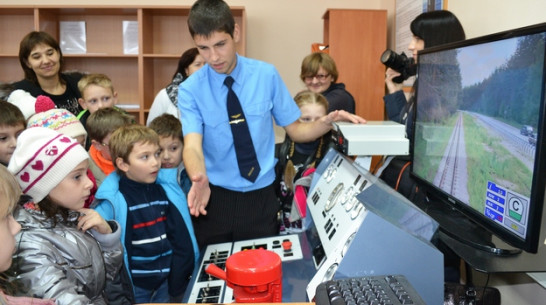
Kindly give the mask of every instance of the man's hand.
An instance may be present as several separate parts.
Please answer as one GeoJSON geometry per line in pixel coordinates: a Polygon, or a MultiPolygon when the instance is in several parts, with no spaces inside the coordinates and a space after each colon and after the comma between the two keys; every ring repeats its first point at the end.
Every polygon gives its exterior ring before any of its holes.
{"type": "Polygon", "coordinates": [[[352,114],[344,110],[337,110],[330,112],[326,117],[326,122],[327,124],[331,124],[333,122],[344,121],[353,123],[358,124],[365,124],[366,120],[358,115],[352,114]]]}
{"type": "Polygon", "coordinates": [[[102,217],[99,213],[92,209],[83,208],[78,210],[81,214],[78,220],[77,228],[85,232],[90,229],[94,229],[98,232],[102,234],[107,234],[112,233],[111,227],[102,217]]]}
{"type": "Polygon", "coordinates": [[[205,215],[208,213],[205,209],[208,204],[209,199],[211,194],[208,178],[203,174],[198,174],[198,175],[191,177],[192,185],[188,194],[188,205],[190,212],[190,214],[196,217],[200,215],[205,215]]]}

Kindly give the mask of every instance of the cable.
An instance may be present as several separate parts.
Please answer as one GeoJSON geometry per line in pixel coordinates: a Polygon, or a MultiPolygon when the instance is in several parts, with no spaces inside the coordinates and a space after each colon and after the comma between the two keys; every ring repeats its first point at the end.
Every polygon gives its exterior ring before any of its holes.
{"type": "Polygon", "coordinates": [[[401,178],[405,170],[411,163],[411,161],[408,161],[402,168],[399,173],[397,181],[394,189],[397,191],[398,191],[399,184],[401,180],[401,178]]]}
{"type": "Polygon", "coordinates": [[[490,273],[487,273],[487,279],[483,288],[482,293],[482,304],[485,304],[485,292],[488,285],[488,283],[490,279],[490,273]]]}

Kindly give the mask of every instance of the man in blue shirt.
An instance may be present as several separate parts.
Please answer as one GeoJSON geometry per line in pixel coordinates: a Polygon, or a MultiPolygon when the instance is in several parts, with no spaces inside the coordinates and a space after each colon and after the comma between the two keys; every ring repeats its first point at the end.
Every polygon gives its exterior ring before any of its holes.
{"type": "Polygon", "coordinates": [[[335,111],[312,123],[299,123],[301,113],[275,68],[267,63],[239,56],[236,52],[236,45],[241,35],[239,26],[235,22],[228,5],[222,0],[197,0],[192,7],[188,19],[189,30],[200,53],[208,64],[180,84],[178,98],[184,135],[183,160],[192,183],[188,196],[188,205],[193,218],[196,236],[200,247],[210,244],[270,236],[278,232],[277,214],[279,206],[272,184],[275,178],[274,134],[272,117],[279,126],[284,127],[290,138],[297,142],[309,142],[330,131],[332,121],[344,120],[356,123],[365,123],[364,119],[343,111],[335,111]],[[255,181],[249,181],[240,175],[234,144],[226,103],[229,88],[223,83],[228,75],[234,78],[232,87],[241,104],[258,160],[260,171],[255,181]]]}

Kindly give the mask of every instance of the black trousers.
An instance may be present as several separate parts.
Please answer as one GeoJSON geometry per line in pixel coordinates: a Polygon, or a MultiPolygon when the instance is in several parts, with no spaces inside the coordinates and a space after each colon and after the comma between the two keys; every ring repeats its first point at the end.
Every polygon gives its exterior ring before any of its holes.
{"type": "Polygon", "coordinates": [[[273,185],[268,186],[264,188],[248,192],[241,192],[233,191],[210,184],[211,194],[207,208],[207,215],[201,215],[198,217],[192,217],[196,237],[198,244],[201,249],[210,244],[228,242],[272,236],[278,234],[279,227],[278,222],[278,214],[280,207],[273,185]]]}

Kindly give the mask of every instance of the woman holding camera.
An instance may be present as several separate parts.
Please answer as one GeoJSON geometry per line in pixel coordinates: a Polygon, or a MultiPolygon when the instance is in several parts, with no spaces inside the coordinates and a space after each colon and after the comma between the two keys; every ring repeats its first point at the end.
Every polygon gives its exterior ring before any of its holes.
{"type": "MultiPolygon", "coordinates": [[[[408,48],[412,53],[416,64],[418,59],[417,52],[426,48],[465,39],[465,34],[462,26],[454,14],[448,11],[431,11],[419,15],[411,22],[410,27],[413,36],[408,48]]],[[[387,69],[385,81],[389,94],[384,97],[388,119],[401,123],[406,125],[406,133],[408,138],[413,137],[414,92],[404,93],[401,79],[399,83],[392,81],[403,73],[403,79],[415,74],[415,67],[405,68],[401,73],[390,68],[387,69]]],[[[405,156],[399,156],[385,161],[384,168],[380,176],[385,182],[418,206],[423,206],[425,197],[409,174],[409,158],[405,156]]],[[[460,260],[453,252],[440,242],[437,246],[444,254],[444,276],[446,282],[457,282],[460,276],[459,267],[460,260]]],[[[416,78],[413,89],[418,80],[416,78]]]]}
{"type": "MultiPolygon", "coordinates": [[[[413,36],[408,48],[412,53],[416,64],[417,61],[417,52],[426,48],[466,39],[462,25],[454,14],[445,10],[439,10],[422,13],[411,22],[410,27],[413,36]]],[[[387,68],[385,82],[389,94],[384,97],[387,115],[388,119],[406,125],[406,135],[411,138],[413,127],[413,102],[414,104],[413,91],[404,94],[402,82],[398,83],[392,80],[401,75],[401,71],[396,71],[390,68],[387,68]]],[[[414,71],[416,69],[409,69],[414,71]]]]}
{"type": "MultiPolygon", "coordinates": [[[[385,82],[389,94],[384,97],[387,119],[406,125],[406,136],[411,140],[413,129],[414,103],[414,90],[417,79],[411,92],[403,92],[403,80],[415,74],[416,70],[414,66],[417,61],[417,52],[426,48],[466,39],[462,25],[454,14],[448,11],[441,10],[427,12],[420,14],[411,22],[410,27],[413,36],[408,48],[412,53],[414,61],[406,60],[398,66],[404,66],[398,72],[391,68],[387,68],[385,82]]],[[[379,175],[385,182],[410,200],[416,202],[418,196],[415,184],[409,175],[409,159],[406,155],[386,160],[383,166],[384,170],[379,175]]],[[[391,61],[381,60],[387,65],[391,61]]]]}

